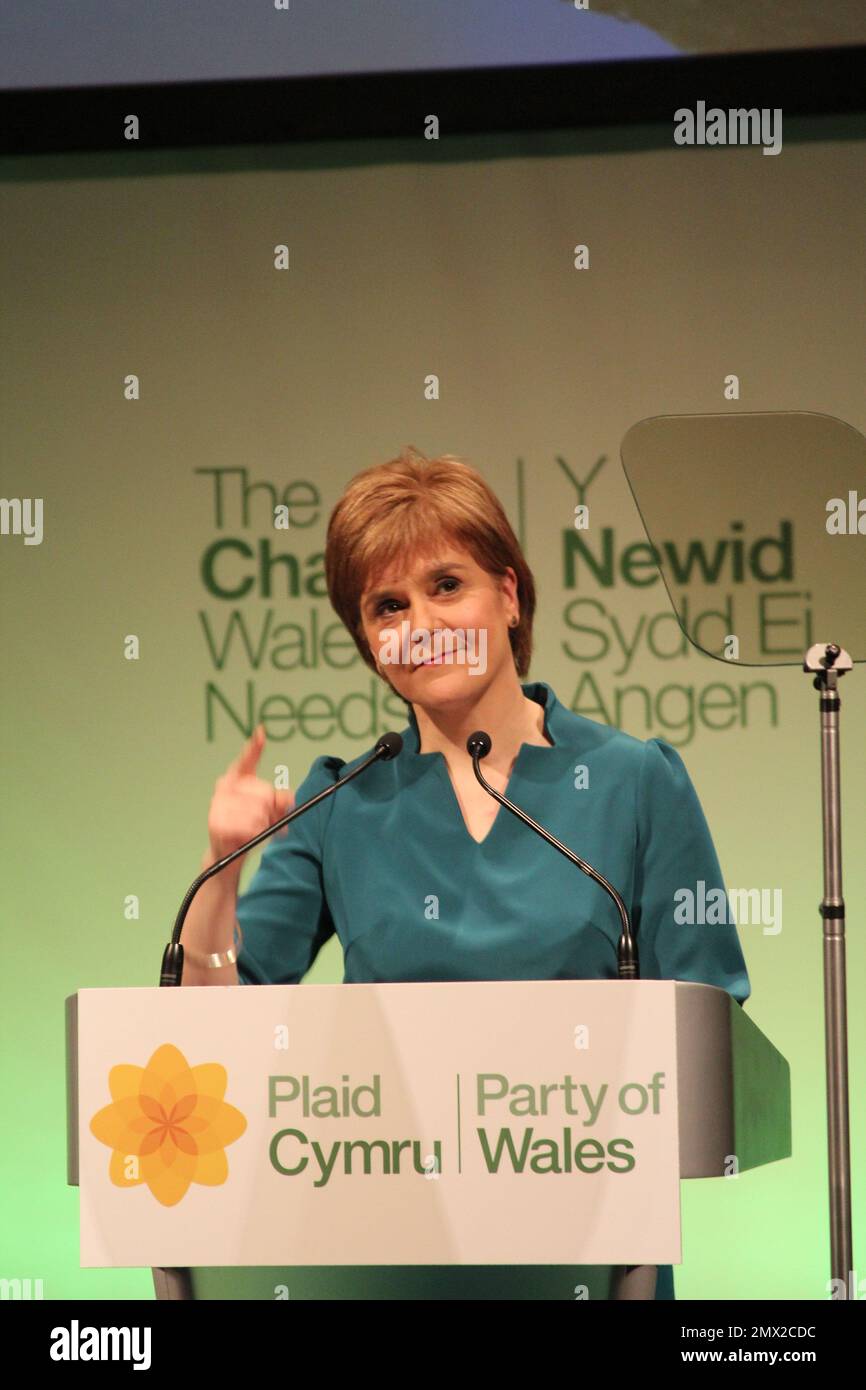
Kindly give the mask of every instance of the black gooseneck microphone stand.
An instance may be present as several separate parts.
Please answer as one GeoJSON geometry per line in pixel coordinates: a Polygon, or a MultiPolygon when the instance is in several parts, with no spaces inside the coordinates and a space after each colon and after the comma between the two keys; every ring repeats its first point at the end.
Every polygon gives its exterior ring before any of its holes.
{"type": "Polygon", "coordinates": [[[475,776],[487,792],[603,888],[613,900],[619,912],[622,928],[617,948],[617,966],[619,979],[639,979],[639,966],[638,953],[627,909],[621,896],[608,880],[540,825],[524,811],[491,786],[482,775],[479,763],[491,750],[492,742],[489,735],[483,731],[477,731],[468,738],[466,747],[472,759],[475,776]]]}

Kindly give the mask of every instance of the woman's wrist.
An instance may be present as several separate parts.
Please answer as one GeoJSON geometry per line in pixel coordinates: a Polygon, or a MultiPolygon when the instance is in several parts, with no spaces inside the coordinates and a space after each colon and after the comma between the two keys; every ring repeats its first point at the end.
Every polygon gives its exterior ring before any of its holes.
{"type": "Polygon", "coordinates": [[[242,946],[243,938],[239,923],[235,919],[232,942],[228,945],[210,950],[202,950],[184,946],[184,958],[194,965],[212,969],[219,969],[236,965],[242,946]]]}
{"type": "MultiPolygon", "coordinates": [[[[205,886],[216,888],[236,890],[245,860],[241,857],[221,870],[210,878],[205,886]]],[[[201,873],[214,866],[224,855],[216,854],[209,846],[202,858],[200,868],[201,873]]]]}

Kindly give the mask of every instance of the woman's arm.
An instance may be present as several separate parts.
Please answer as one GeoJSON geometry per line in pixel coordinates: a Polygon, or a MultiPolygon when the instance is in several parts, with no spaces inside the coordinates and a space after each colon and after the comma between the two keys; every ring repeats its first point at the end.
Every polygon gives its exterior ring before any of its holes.
{"type": "MultiPolygon", "coordinates": [[[[299,982],[335,929],[324,893],[322,863],[324,832],[335,801],[330,797],[264,843],[260,863],[245,893],[238,893],[244,855],[201,886],[187,914],[182,939],[185,950],[183,985],[285,984],[299,982]],[[236,965],[208,966],[205,956],[225,953],[234,943],[236,925],[243,936],[236,965]]],[[[278,792],[251,773],[260,755],[263,736],[258,730],[240,757],[217,783],[209,817],[210,847],[202,859],[203,870],[255,836],[286,813],[283,803],[296,804],[291,792],[278,792]]],[[[296,796],[300,807],[338,779],[345,760],[330,756],[316,757],[296,796]]]]}
{"type": "MultiPolygon", "coordinates": [[[[289,827],[285,837],[278,836],[265,843],[260,863],[247,889],[236,899],[236,917],[244,939],[238,960],[238,977],[241,984],[298,984],[311,967],[321,947],[336,932],[325,891],[324,861],[328,830],[338,797],[346,794],[339,791],[296,819],[289,827]]],[[[303,805],[338,780],[345,763],[341,758],[326,755],[317,757],[297,791],[297,806],[303,805]]]]}
{"type": "MultiPolygon", "coordinates": [[[[295,805],[291,791],[279,791],[255,774],[265,741],[264,727],[259,725],[238,756],[216,783],[208,814],[209,847],[202,859],[201,870],[205,869],[236,850],[281,818],[295,805]]],[[[181,985],[237,985],[239,981],[236,964],[224,964],[216,968],[207,964],[206,957],[211,954],[224,954],[234,943],[239,881],[246,856],[242,855],[203,884],[196,894],[185,918],[181,941],[185,953],[181,985]]]]}
{"type": "MultiPolygon", "coordinates": [[[[233,863],[212,877],[199,889],[187,913],[181,938],[184,951],[182,985],[237,985],[239,981],[236,965],[230,963],[215,969],[199,962],[197,957],[214,953],[222,954],[232,947],[237,923],[236,910],[240,872],[233,863]]],[[[217,857],[209,848],[202,857],[200,870],[203,871],[217,861],[217,857]]],[[[242,859],[235,864],[242,864],[242,859]]]]}
{"type": "Polygon", "coordinates": [[[727,990],[742,1005],[750,995],[750,982],[735,922],[691,920],[680,908],[685,894],[706,895],[719,888],[726,895],[724,880],[710,831],[694,786],[678,751],[658,737],[646,741],[637,791],[636,824],[637,841],[633,912],[642,978],[686,980],[713,985],[727,990]]]}

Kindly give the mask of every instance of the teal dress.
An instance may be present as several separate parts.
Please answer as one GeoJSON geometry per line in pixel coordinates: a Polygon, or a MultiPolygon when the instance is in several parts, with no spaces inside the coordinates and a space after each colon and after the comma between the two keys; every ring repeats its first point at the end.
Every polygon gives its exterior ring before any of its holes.
{"type": "MultiPolygon", "coordinates": [[[[336,932],[344,955],[344,983],[419,981],[615,978],[620,919],[609,895],[502,806],[481,844],[468,833],[442,752],[421,753],[415,712],[409,707],[400,756],[377,764],[294,823],[286,835],[267,842],[258,868],[236,908],[244,939],[237,970],[241,984],[299,983],[324,943],[336,932]],[[430,919],[430,895],[438,898],[438,915],[430,919]]],[[[523,684],[524,694],[544,707],[544,729],[553,746],[521,744],[505,794],[612,882],[627,903],[638,943],[641,978],[703,982],[723,988],[742,1004],[750,994],[750,984],[735,924],[695,930],[674,923],[675,891],[703,880],[708,890],[725,885],[701,804],[678,752],[660,738],[644,741],[569,711],[545,682],[523,684]]],[[[317,1297],[481,1298],[535,1297],[570,1297],[569,1269],[339,1268],[308,1272],[317,1297]]],[[[351,762],[327,754],[316,758],[295,797],[299,806],[367,757],[372,747],[351,762]]],[[[674,1298],[672,1267],[660,1266],[656,1298],[674,1298]]]]}

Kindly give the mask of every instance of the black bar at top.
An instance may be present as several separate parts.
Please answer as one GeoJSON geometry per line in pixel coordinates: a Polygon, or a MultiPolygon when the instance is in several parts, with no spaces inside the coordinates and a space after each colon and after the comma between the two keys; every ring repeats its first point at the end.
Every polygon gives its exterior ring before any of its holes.
{"type": "Polygon", "coordinates": [[[782,108],[784,116],[858,112],[866,109],[866,45],[619,61],[220,81],[0,91],[0,154],[258,144],[295,141],[420,137],[427,114],[439,117],[441,135],[672,121],[675,109],[705,101],[708,107],[782,108]],[[130,112],[141,118],[141,137],[133,146],[122,139],[122,118],[130,112]]]}

